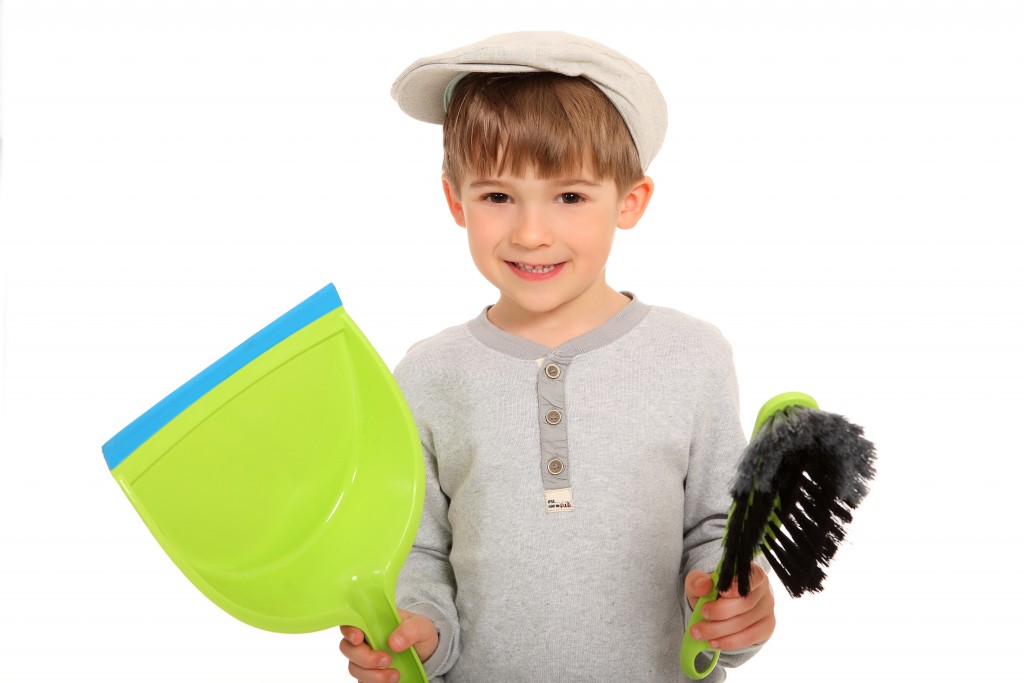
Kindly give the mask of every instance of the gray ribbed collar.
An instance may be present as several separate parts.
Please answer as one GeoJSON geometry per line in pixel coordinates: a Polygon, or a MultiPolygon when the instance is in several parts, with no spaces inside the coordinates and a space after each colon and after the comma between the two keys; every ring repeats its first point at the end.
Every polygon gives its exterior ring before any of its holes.
{"type": "Polygon", "coordinates": [[[484,308],[480,315],[468,323],[468,329],[475,338],[486,346],[504,354],[527,360],[533,360],[555,354],[566,359],[604,346],[623,336],[634,328],[646,317],[652,307],[641,302],[630,292],[621,292],[632,300],[623,309],[603,324],[588,332],[568,340],[556,348],[552,349],[500,329],[487,319],[487,311],[490,306],[484,308]]]}

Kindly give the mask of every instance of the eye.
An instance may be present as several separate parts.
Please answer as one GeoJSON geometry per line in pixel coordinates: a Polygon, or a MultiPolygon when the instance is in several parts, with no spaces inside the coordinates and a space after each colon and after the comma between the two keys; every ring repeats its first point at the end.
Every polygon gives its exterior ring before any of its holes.
{"type": "Polygon", "coordinates": [[[556,201],[560,203],[571,204],[575,204],[579,203],[583,201],[582,195],[575,193],[571,192],[561,193],[556,201]]]}
{"type": "Polygon", "coordinates": [[[486,201],[498,204],[503,204],[509,202],[511,198],[507,194],[501,193],[488,193],[482,198],[486,201]]]}

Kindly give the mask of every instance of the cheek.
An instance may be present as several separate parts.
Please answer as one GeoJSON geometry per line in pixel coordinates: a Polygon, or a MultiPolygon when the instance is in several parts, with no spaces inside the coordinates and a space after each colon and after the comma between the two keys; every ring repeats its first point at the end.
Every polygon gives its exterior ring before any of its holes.
{"type": "Polygon", "coordinates": [[[581,226],[577,233],[577,249],[592,258],[604,260],[609,257],[615,235],[618,229],[614,225],[609,223],[605,215],[596,216],[587,224],[581,226]]]}
{"type": "Polygon", "coordinates": [[[491,253],[503,239],[503,227],[501,221],[485,212],[483,213],[467,214],[467,224],[466,229],[468,243],[473,254],[491,253]]]}
{"type": "Polygon", "coordinates": [[[475,265],[479,271],[489,278],[492,271],[496,269],[497,262],[494,255],[494,242],[488,238],[486,234],[482,234],[477,230],[471,229],[467,231],[467,239],[470,255],[475,265]]]}

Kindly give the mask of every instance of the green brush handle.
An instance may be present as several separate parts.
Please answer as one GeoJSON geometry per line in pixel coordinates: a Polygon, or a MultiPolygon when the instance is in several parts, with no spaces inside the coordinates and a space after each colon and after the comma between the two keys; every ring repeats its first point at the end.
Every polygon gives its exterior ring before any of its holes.
{"type": "Polygon", "coordinates": [[[697,680],[704,678],[713,670],[717,663],[720,655],[720,650],[713,649],[706,640],[697,640],[691,635],[691,631],[694,626],[704,621],[701,614],[702,608],[706,603],[716,600],[719,594],[717,587],[719,573],[717,569],[712,575],[712,589],[709,593],[698,600],[686,629],[680,653],[680,666],[682,670],[690,679],[697,680]],[[698,671],[696,667],[696,659],[702,652],[708,652],[712,657],[710,662],[703,671],[698,671]]]}
{"type": "Polygon", "coordinates": [[[786,392],[778,395],[768,400],[762,407],[757,416],[752,434],[752,438],[756,435],[767,420],[774,414],[787,408],[797,406],[814,409],[818,409],[819,407],[816,401],[810,396],[804,393],[798,392],[786,392]]]}
{"type": "MultiPolygon", "coordinates": [[[[721,652],[711,648],[708,642],[695,640],[690,633],[693,626],[703,621],[701,610],[703,605],[718,598],[719,567],[712,575],[713,588],[709,594],[699,599],[685,631],[680,653],[680,665],[683,672],[692,679],[699,680],[707,676],[715,668],[721,652]],[[712,653],[712,660],[704,671],[696,671],[696,657],[703,652],[712,653]]],[[[799,392],[788,392],[777,395],[764,403],[757,416],[752,434],[752,440],[772,415],[787,408],[797,406],[814,409],[819,409],[817,402],[809,395],[799,392]]]]}

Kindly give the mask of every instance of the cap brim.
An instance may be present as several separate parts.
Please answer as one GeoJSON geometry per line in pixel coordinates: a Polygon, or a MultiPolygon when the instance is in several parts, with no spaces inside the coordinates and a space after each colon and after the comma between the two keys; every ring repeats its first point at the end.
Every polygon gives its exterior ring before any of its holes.
{"type": "Polygon", "coordinates": [[[446,115],[445,94],[451,81],[465,73],[487,72],[491,73],[536,72],[541,70],[528,66],[463,63],[457,64],[446,64],[430,63],[417,66],[413,65],[394,82],[391,91],[391,95],[406,114],[416,119],[430,123],[443,124],[446,115]]]}

